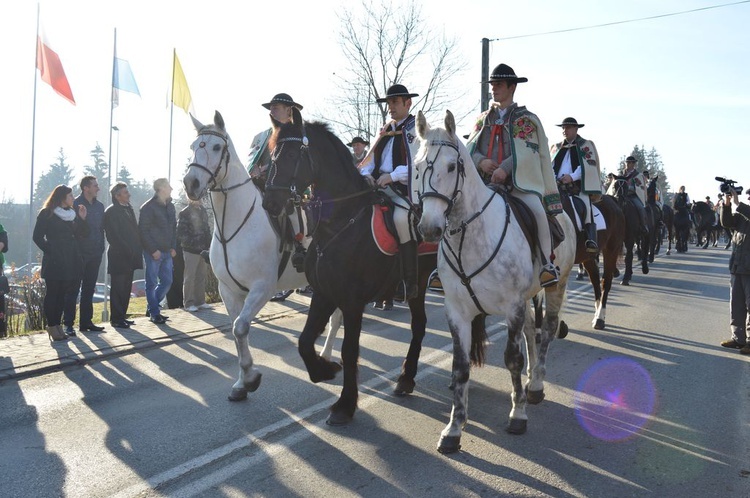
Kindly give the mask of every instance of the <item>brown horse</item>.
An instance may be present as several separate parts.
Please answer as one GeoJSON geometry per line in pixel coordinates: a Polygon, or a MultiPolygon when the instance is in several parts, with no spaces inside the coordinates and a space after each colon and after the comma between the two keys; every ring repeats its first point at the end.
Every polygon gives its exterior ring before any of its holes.
{"type": "MultiPolygon", "coordinates": [[[[617,260],[621,254],[625,235],[625,217],[616,200],[608,195],[603,195],[600,201],[595,203],[606,223],[606,229],[597,231],[597,243],[601,253],[587,252],[585,246],[586,235],[581,231],[577,231],[577,242],[575,262],[583,265],[593,286],[595,298],[595,314],[592,323],[593,327],[598,330],[603,330],[605,326],[606,305],[613,278],[620,274],[617,268],[617,260]],[[603,274],[600,276],[599,265],[599,253],[603,258],[603,274]]],[[[563,195],[563,206],[570,217],[574,216],[572,203],[568,194],[561,188],[563,195]]],[[[568,331],[563,332],[561,323],[560,337],[568,331]]]]}

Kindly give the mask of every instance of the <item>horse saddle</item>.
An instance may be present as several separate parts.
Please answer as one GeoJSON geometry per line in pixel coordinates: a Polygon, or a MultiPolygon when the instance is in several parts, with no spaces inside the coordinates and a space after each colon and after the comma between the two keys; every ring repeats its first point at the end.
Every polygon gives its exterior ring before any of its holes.
{"type": "Polygon", "coordinates": [[[293,206],[288,205],[283,213],[277,217],[268,215],[272,227],[279,238],[279,252],[283,254],[279,264],[278,273],[279,279],[284,271],[291,257],[295,269],[300,273],[304,272],[304,265],[305,249],[298,238],[300,234],[295,234],[293,226],[289,217],[295,215],[293,206]]]}
{"type": "Polygon", "coordinates": [[[583,201],[578,197],[574,195],[567,195],[566,193],[562,193],[561,197],[563,206],[563,209],[574,222],[577,234],[581,232],[581,228],[583,225],[583,220],[587,220],[587,207],[583,201]]]}
{"type": "MultiPolygon", "coordinates": [[[[394,208],[392,203],[389,198],[383,196],[381,203],[372,205],[371,224],[371,229],[373,240],[380,251],[385,255],[392,256],[398,253],[399,240],[396,226],[393,218],[394,208]]],[[[437,253],[438,244],[425,242],[420,240],[418,243],[418,255],[432,254],[437,253]]]]}
{"type": "MultiPolygon", "coordinates": [[[[519,199],[509,195],[504,195],[504,199],[509,205],[525,236],[531,248],[539,248],[538,231],[536,220],[532,212],[526,204],[519,199]]],[[[555,216],[547,214],[547,219],[550,231],[553,249],[557,248],[565,238],[563,230],[555,216]]]]}

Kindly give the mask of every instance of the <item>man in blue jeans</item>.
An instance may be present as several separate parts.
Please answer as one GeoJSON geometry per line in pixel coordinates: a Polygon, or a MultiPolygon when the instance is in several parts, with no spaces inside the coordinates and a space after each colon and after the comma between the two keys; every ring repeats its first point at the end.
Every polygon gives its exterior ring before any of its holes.
{"type": "Polygon", "coordinates": [[[148,307],[147,312],[152,322],[158,324],[164,324],[168,318],[160,313],[159,303],[164,299],[172,283],[173,265],[173,258],[176,254],[176,213],[171,197],[172,188],[167,178],[159,178],[153,183],[155,195],[140,207],[139,228],[142,245],[144,249],[146,293],[148,307]]]}

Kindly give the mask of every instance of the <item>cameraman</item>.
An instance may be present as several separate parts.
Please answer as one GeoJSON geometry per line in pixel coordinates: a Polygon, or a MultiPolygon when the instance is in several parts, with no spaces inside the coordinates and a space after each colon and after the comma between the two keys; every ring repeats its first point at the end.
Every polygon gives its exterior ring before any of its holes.
{"type": "Polygon", "coordinates": [[[720,342],[723,347],[739,349],[741,354],[750,355],[750,316],[747,312],[750,308],[750,238],[750,205],[740,202],[737,191],[732,187],[726,194],[720,216],[721,226],[734,231],[732,239],[733,243],[732,254],[729,261],[730,276],[730,327],[733,339],[720,342]],[[733,214],[731,206],[732,201],[736,207],[733,214]]]}

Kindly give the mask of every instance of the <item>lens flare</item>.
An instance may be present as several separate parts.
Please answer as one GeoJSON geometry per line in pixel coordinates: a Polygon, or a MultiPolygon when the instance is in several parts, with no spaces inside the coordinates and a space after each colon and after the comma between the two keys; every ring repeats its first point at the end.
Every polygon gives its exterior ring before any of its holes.
{"type": "Polygon", "coordinates": [[[580,425],[593,436],[606,441],[621,441],[632,437],[646,424],[653,412],[655,404],[655,390],[649,373],[639,364],[631,359],[621,358],[610,358],[596,363],[584,373],[577,386],[577,390],[574,400],[575,412],[580,425]]]}

